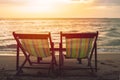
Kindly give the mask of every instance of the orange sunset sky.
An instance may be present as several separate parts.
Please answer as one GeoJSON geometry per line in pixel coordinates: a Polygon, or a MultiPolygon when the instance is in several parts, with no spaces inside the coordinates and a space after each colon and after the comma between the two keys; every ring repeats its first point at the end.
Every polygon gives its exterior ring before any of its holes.
{"type": "Polygon", "coordinates": [[[58,17],[67,18],[99,18],[120,18],[120,0],[0,0],[0,18],[54,18],[58,17]]]}

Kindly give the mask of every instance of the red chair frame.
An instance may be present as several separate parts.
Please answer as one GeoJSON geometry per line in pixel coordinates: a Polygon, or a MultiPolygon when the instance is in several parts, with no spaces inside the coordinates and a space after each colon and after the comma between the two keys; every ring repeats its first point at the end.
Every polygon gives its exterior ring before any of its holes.
{"type": "MultiPolygon", "coordinates": [[[[96,73],[97,71],[97,45],[98,31],[97,32],[93,32],[89,33],[90,32],[82,33],[66,33],[60,32],[60,39],[59,50],[60,48],[59,53],[59,66],[60,74],[64,68],[64,56],[66,60],[67,59],[68,59],[63,53],[65,50],[66,52],[66,48],[63,48],[63,38],[94,38],[95,36],[95,39],[93,43],[93,47],[90,54],[90,57],[86,57],[83,59],[88,59],[88,66],[90,66],[90,68],[84,68],[87,69],[91,69],[93,72],[93,69],[95,69],[96,73]],[[94,68],[91,66],[91,61],[93,54],[94,52],[95,58],[94,56],[95,62],[94,68]]],[[[79,61],[81,62],[81,60],[79,57],[78,60],[79,61]]],[[[82,68],[77,68],[80,69],[82,68]]],[[[72,58],[68,58],[70,59],[72,58]]]]}
{"type": "MultiPolygon", "coordinates": [[[[13,32],[13,35],[17,43],[17,47],[16,62],[16,67],[17,73],[15,74],[19,74],[21,72],[22,68],[32,68],[32,67],[25,67],[26,62],[28,62],[30,66],[32,66],[34,64],[50,64],[49,71],[51,67],[52,70],[54,70],[54,65],[58,65],[57,64],[54,51],[54,43],[52,41],[50,32],[47,34],[25,34],[13,32]],[[30,55],[28,55],[22,46],[20,42],[20,39],[47,39],[48,37],[50,44],[51,48],[50,48],[52,59],[50,63],[42,62],[41,63],[42,57],[37,57],[37,62],[32,62],[30,59],[30,55]],[[20,52],[19,54],[20,50],[20,48],[23,53],[25,57],[25,59],[21,65],[19,64],[19,60],[20,54],[19,56],[20,52]]],[[[42,68],[37,68],[40,69],[44,69],[42,68]]]]}

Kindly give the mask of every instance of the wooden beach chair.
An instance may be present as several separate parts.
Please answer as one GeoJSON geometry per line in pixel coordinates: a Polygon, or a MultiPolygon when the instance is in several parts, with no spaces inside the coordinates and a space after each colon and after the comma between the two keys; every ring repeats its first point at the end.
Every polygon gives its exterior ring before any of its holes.
{"type": "MultiPolygon", "coordinates": [[[[93,72],[93,70],[97,71],[97,41],[96,43],[98,36],[98,32],[84,33],[66,33],[60,32],[60,39],[59,50],[60,48],[59,57],[59,67],[60,73],[65,69],[72,69],[74,70],[74,67],[75,69],[76,70],[77,69],[81,69],[80,67],[76,68],[73,66],[73,67],[65,67],[64,64],[65,66],[65,61],[63,60],[68,59],[78,59],[76,60],[81,61],[83,59],[87,59],[88,63],[88,67],[85,68],[86,69],[91,69],[93,72]],[[91,62],[93,54],[94,54],[94,66],[92,66],[91,62]]],[[[84,67],[83,66],[82,70],[84,68],[84,67]]]]}
{"type": "Polygon", "coordinates": [[[45,67],[32,67],[36,65],[34,64],[41,64],[39,65],[46,64],[50,64],[48,68],[48,71],[54,70],[55,65],[57,65],[54,51],[54,43],[52,42],[51,35],[50,33],[46,34],[24,34],[13,32],[13,35],[17,43],[17,58],[16,65],[17,73],[15,74],[19,74],[22,70],[24,68],[43,69],[45,68],[46,69],[45,67]],[[20,66],[19,61],[19,54],[20,50],[21,50],[25,57],[25,59],[20,66]],[[50,57],[51,59],[51,61],[49,62],[43,62],[40,60],[47,57],[50,57]],[[37,62],[33,62],[30,57],[32,57],[30,56],[35,57],[37,58],[37,62]],[[30,66],[26,66],[24,65],[28,62],[30,66]]]}

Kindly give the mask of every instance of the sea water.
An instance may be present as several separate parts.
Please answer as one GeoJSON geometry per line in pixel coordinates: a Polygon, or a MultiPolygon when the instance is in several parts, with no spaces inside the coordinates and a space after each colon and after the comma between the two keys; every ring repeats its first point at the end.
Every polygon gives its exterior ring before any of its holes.
{"type": "Polygon", "coordinates": [[[119,53],[120,51],[120,18],[51,18],[33,19],[32,18],[26,19],[5,19],[1,18],[0,21],[0,51],[15,51],[15,45],[16,43],[13,37],[12,32],[14,31],[22,33],[36,33],[47,32],[51,32],[52,36],[52,39],[55,44],[55,47],[58,47],[59,42],[60,38],[59,36],[60,36],[59,32],[61,31],[66,32],[92,32],[99,31],[99,35],[97,43],[98,47],[98,52],[101,53],[108,52],[112,52],[119,53]]]}

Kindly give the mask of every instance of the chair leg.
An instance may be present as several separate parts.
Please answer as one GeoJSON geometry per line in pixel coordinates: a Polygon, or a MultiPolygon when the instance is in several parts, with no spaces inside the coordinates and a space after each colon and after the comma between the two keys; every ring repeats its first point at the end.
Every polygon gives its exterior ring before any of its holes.
{"type": "Polygon", "coordinates": [[[79,58],[76,59],[79,61],[79,64],[82,64],[82,60],[79,58]]]}
{"type": "Polygon", "coordinates": [[[37,57],[37,63],[41,63],[39,62],[43,59],[41,57],[37,57]]]}
{"type": "Polygon", "coordinates": [[[54,72],[56,63],[55,65],[55,60],[56,59],[52,58],[50,65],[48,72],[48,76],[50,74],[51,76],[54,72]],[[52,72],[52,73],[51,74],[51,72],[52,72]]]}
{"type": "Polygon", "coordinates": [[[59,72],[61,75],[61,71],[62,61],[61,54],[59,54],[59,72]]]}
{"type": "Polygon", "coordinates": [[[95,60],[95,70],[97,73],[97,57],[95,60]]]}
{"type": "Polygon", "coordinates": [[[57,61],[54,54],[53,59],[54,66],[55,64],[57,67],[58,63],[57,65],[57,61]]]}
{"type": "Polygon", "coordinates": [[[20,69],[19,68],[19,45],[17,43],[17,49],[16,60],[16,70],[20,69]]]}
{"type": "Polygon", "coordinates": [[[27,61],[27,59],[25,59],[25,60],[19,68],[16,74],[17,76],[19,74],[27,61]]]}
{"type": "Polygon", "coordinates": [[[90,67],[91,71],[92,72],[93,72],[93,68],[91,64],[91,59],[88,58],[88,66],[90,67]]]}
{"type": "Polygon", "coordinates": [[[64,63],[64,55],[61,55],[62,60],[61,58],[62,61],[61,62],[63,67],[64,63]]]}
{"type": "Polygon", "coordinates": [[[57,66],[57,62],[55,57],[56,56],[52,54],[52,58],[49,69],[48,73],[50,73],[50,69],[53,73],[55,65],[57,66]]]}
{"type": "Polygon", "coordinates": [[[97,46],[95,46],[95,70],[97,73],[97,46]]]}
{"type": "Polygon", "coordinates": [[[95,55],[95,70],[97,73],[97,55],[95,55]]]}
{"type": "Polygon", "coordinates": [[[91,58],[88,58],[88,66],[91,66],[91,58]]]}
{"type": "Polygon", "coordinates": [[[26,54],[26,56],[28,61],[29,65],[32,65],[32,63],[30,59],[30,55],[27,56],[26,54]]]}
{"type": "Polygon", "coordinates": [[[64,65],[64,59],[63,55],[60,55],[60,64],[61,66],[64,65]]]}
{"type": "Polygon", "coordinates": [[[16,62],[16,70],[20,69],[19,68],[19,53],[17,53],[16,62]]]}
{"type": "Polygon", "coordinates": [[[60,59],[59,72],[62,77],[62,73],[64,64],[64,55],[62,54],[60,55],[60,59]]]}

